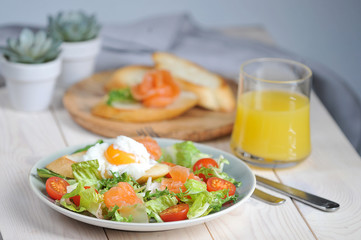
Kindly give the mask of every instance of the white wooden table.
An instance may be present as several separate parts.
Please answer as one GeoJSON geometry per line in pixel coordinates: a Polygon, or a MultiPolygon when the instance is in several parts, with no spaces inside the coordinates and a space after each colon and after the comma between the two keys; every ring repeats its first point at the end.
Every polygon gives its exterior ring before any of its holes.
{"type": "MultiPolygon", "coordinates": [[[[278,239],[361,239],[361,159],[315,95],[311,99],[311,129],[313,151],[310,157],[303,163],[293,168],[280,170],[268,170],[252,168],[256,174],[308,191],[340,203],[341,207],[338,211],[330,213],[323,212],[288,198],[285,204],[278,206],[272,206],[251,198],[233,212],[220,218],[207,223],[184,229],[150,233],[117,231],[93,226],[71,219],[51,209],[41,202],[29,189],[28,174],[32,166],[41,158],[70,145],[98,140],[100,137],[85,130],[74,122],[63,107],[61,101],[62,91],[57,92],[53,105],[48,111],[36,113],[27,113],[15,111],[11,109],[5,87],[0,89],[0,231],[3,239],[160,239],[278,239]]],[[[261,29],[237,29],[240,34],[267,41],[271,40],[261,29]]],[[[229,152],[229,136],[204,143],[229,152]]],[[[281,195],[259,187],[262,189],[277,196],[281,195]]]]}

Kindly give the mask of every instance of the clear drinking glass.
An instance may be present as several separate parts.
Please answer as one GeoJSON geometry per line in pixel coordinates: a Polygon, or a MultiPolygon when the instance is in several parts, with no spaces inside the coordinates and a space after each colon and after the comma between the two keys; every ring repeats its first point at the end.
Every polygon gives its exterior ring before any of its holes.
{"type": "Polygon", "coordinates": [[[293,166],[307,158],[311,151],[309,114],[310,112],[310,103],[309,99],[310,95],[312,72],[308,67],[300,63],[290,60],[274,58],[261,58],[248,61],[242,64],[239,82],[237,101],[237,113],[231,139],[231,148],[234,154],[246,162],[261,167],[277,168],[293,166]]]}

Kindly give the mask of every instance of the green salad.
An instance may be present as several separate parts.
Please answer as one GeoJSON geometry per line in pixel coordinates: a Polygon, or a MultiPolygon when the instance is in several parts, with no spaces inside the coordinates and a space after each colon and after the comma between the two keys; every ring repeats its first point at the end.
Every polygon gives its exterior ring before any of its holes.
{"type": "MultiPolygon", "coordinates": [[[[192,141],[184,141],[161,149],[161,154],[156,164],[168,165],[167,174],[153,178],[149,177],[146,182],[140,183],[127,171],[115,171],[109,170],[111,177],[104,177],[100,170],[103,163],[100,158],[96,159],[78,161],[71,164],[72,178],[67,177],[46,168],[37,169],[38,176],[44,180],[48,196],[56,201],[55,203],[71,211],[112,221],[145,223],[177,221],[198,218],[219,211],[225,206],[237,200],[236,188],[242,185],[222,170],[224,165],[230,163],[222,156],[213,156],[200,152],[192,141]]],[[[94,148],[103,146],[103,140],[79,150],[75,153],[90,151],[94,148]]],[[[104,145],[107,149],[105,154],[109,154],[109,148],[114,145],[104,145]]]]}

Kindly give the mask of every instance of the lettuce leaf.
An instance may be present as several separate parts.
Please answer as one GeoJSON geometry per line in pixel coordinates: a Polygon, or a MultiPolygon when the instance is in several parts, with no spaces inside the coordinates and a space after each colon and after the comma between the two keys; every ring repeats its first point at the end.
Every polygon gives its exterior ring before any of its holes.
{"type": "Polygon", "coordinates": [[[38,176],[42,179],[39,179],[44,181],[44,184],[46,180],[51,177],[59,177],[64,179],[71,185],[77,182],[75,181],[77,180],[66,178],[66,177],[56,173],[50,170],[43,168],[44,169],[40,169],[38,167],[37,172],[38,176]]]}
{"type": "Polygon", "coordinates": [[[48,178],[52,177],[56,176],[54,177],[59,177],[65,179],[66,179],[66,177],[56,173],[50,170],[43,168],[45,169],[41,169],[37,168],[37,173],[39,177],[47,179],[48,178]]]}
{"type": "Polygon", "coordinates": [[[98,170],[99,166],[98,160],[91,160],[89,161],[85,161],[72,164],[72,168],[74,177],[78,183],[82,183],[83,186],[94,186],[99,189],[99,182],[102,178],[98,170]]]}
{"type": "Polygon", "coordinates": [[[73,197],[77,195],[79,195],[80,191],[84,188],[84,185],[80,183],[76,183],[67,187],[67,190],[70,191],[69,188],[73,189],[72,191],[65,194],[62,198],[69,198],[73,197]]]}
{"type": "Polygon", "coordinates": [[[152,217],[158,222],[163,222],[159,215],[159,213],[168,208],[178,203],[178,201],[176,197],[172,195],[163,195],[155,199],[145,202],[145,204],[148,216],[152,217]]]}
{"type": "Polygon", "coordinates": [[[113,106],[112,105],[112,103],[115,102],[124,102],[129,103],[136,102],[136,101],[132,95],[131,92],[130,88],[125,88],[121,89],[111,90],[108,94],[107,105],[113,106]]]}
{"type": "Polygon", "coordinates": [[[200,158],[210,157],[208,154],[202,153],[197,149],[192,141],[183,141],[185,142],[177,143],[169,147],[162,149],[163,157],[159,160],[161,161],[172,162],[178,165],[185,166],[183,167],[191,168],[197,160],[202,159],[200,158]]]}
{"type": "Polygon", "coordinates": [[[175,144],[175,147],[177,151],[176,154],[176,164],[180,165],[185,167],[192,168],[195,162],[202,158],[209,157],[210,157],[208,154],[202,153],[195,147],[193,142],[189,141],[185,141],[185,142],[175,144]]]}
{"type": "Polygon", "coordinates": [[[143,198],[144,202],[145,200],[146,202],[151,200],[154,199],[158,198],[164,195],[175,195],[168,190],[169,189],[161,190],[156,189],[154,193],[150,193],[150,191],[146,191],[144,196],[143,198]]]}
{"type": "Polygon", "coordinates": [[[228,202],[235,202],[238,197],[238,195],[229,196],[228,193],[229,190],[228,189],[224,189],[222,190],[211,192],[209,192],[209,197],[213,200],[211,201],[210,202],[210,206],[211,212],[215,212],[220,211],[223,205],[228,202]]]}
{"type": "Polygon", "coordinates": [[[187,190],[186,192],[188,195],[201,193],[202,192],[207,191],[207,187],[206,183],[192,179],[188,179],[184,184],[187,190]]]}
{"type": "Polygon", "coordinates": [[[193,199],[193,204],[191,204],[187,217],[190,219],[205,216],[212,212],[216,212],[221,210],[222,206],[227,202],[231,201],[235,201],[237,198],[237,196],[228,196],[228,189],[224,189],[222,190],[210,192],[206,191],[193,195],[191,195],[192,201],[193,199]]]}
{"type": "Polygon", "coordinates": [[[83,184],[81,183],[77,183],[76,188],[72,191],[71,192],[64,195],[60,201],[60,204],[68,209],[76,212],[80,212],[87,211],[94,215],[98,217],[99,215],[99,210],[101,209],[103,201],[103,197],[102,195],[97,193],[94,187],[92,187],[85,189],[83,184]],[[67,202],[66,199],[76,196],[77,195],[81,196],[80,197],[80,202],[78,207],[74,204],[67,202]]]}
{"type": "Polygon", "coordinates": [[[78,213],[86,211],[86,209],[82,207],[78,207],[72,203],[67,203],[65,199],[66,198],[63,198],[60,200],[60,204],[64,207],[74,212],[78,212],[78,213]]]}
{"type": "Polygon", "coordinates": [[[79,149],[72,153],[73,154],[80,152],[86,151],[90,148],[97,144],[98,143],[100,144],[104,142],[103,140],[99,140],[93,144],[88,145],[83,148],[79,149]]]}
{"type": "Polygon", "coordinates": [[[188,219],[198,218],[199,217],[207,215],[213,209],[209,209],[210,203],[209,204],[210,200],[208,195],[207,193],[209,192],[202,192],[195,197],[193,196],[195,200],[194,201],[192,205],[191,205],[187,214],[188,219]]]}
{"type": "Polygon", "coordinates": [[[118,210],[119,208],[116,204],[108,213],[108,214],[104,216],[106,217],[104,218],[109,219],[113,221],[122,222],[132,222],[133,220],[133,219],[132,215],[125,217],[121,216],[121,215],[118,210]]]}
{"type": "Polygon", "coordinates": [[[159,160],[157,161],[162,162],[166,162],[175,163],[176,161],[176,150],[175,145],[171,145],[173,146],[169,146],[165,148],[160,149],[162,150],[162,154],[159,160]]]}
{"type": "Polygon", "coordinates": [[[83,207],[89,212],[96,216],[98,216],[98,212],[103,202],[103,195],[97,193],[93,187],[91,187],[87,189],[83,188],[79,193],[80,198],[80,202],[79,207],[83,207]]]}
{"type": "Polygon", "coordinates": [[[203,182],[191,179],[188,179],[184,184],[187,190],[185,193],[178,193],[177,196],[181,201],[186,203],[190,205],[190,208],[187,216],[189,219],[196,218],[207,215],[212,212],[218,211],[222,208],[223,204],[229,201],[235,201],[237,198],[237,196],[228,196],[228,189],[218,190],[220,191],[207,192],[207,185],[203,182]]]}
{"type": "Polygon", "coordinates": [[[180,200],[181,201],[190,205],[195,201],[196,197],[199,193],[206,192],[207,192],[207,185],[203,182],[192,179],[188,179],[184,184],[186,190],[185,192],[181,192],[176,194],[177,196],[180,200]]]}

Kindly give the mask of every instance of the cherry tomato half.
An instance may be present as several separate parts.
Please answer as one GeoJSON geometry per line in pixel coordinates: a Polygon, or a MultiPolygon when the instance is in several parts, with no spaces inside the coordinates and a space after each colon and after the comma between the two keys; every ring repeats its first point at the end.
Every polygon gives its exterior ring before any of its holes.
{"type": "Polygon", "coordinates": [[[181,204],[175,205],[174,205],[166,209],[159,214],[159,215],[164,222],[177,221],[183,220],[187,219],[187,214],[189,210],[189,205],[184,203],[181,204]]]}
{"type": "MultiPolygon", "coordinates": [[[[202,158],[204,159],[199,159],[193,166],[193,172],[202,168],[203,167],[207,168],[211,167],[215,167],[217,168],[219,167],[217,162],[214,159],[210,158],[202,158]]],[[[208,180],[206,179],[212,176],[206,176],[202,173],[200,173],[199,172],[198,177],[202,178],[205,183],[208,180]]]]}
{"type": "Polygon", "coordinates": [[[235,194],[236,188],[234,184],[226,180],[216,177],[212,177],[207,180],[207,189],[209,192],[214,191],[222,190],[225,189],[229,189],[228,195],[231,196],[235,194]]]}
{"type": "Polygon", "coordinates": [[[213,167],[214,167],[218,168],[218,164],[214,159],[210,158],[201,158],[203,159],[199,159],[193,166],[193,171],[195,171],[201,169],[203,167],[208,168],[212,166],[213,167]]]}
{"type": "Polygon", "coordinates": [[[47,179],[46,184],[46,190],[48,194],[52,199],[56,200],[60,200],[63,195],[67,193],[67,186],[69,186],[69,183],[63,179],[59,177],[51,177],[47,179]]]}
{"type": "MultiPolygon", "coordinates": [[[[80,196],[78,195],[75,196],[70,198],[76,206],[79,206],[80,204],[80,196]]],[[[84,186],[85,189],[89,189],[91,187],[88,186],[84,186]]],[[[95,190],[98,194],[98,191],[96,189],[95,190]]]]}

